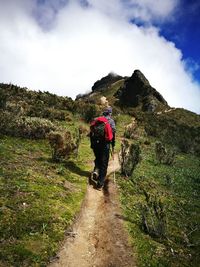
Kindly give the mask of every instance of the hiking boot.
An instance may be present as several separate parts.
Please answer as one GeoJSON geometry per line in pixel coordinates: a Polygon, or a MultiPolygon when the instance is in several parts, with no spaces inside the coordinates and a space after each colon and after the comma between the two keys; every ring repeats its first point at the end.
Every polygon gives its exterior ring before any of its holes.
{"type": "Polygon", "coordinates": [[[98,179],[98,172],[96,171],[94,171],[92,176],[93,180],[97,181],[98,179]]]}
{"type": "Polygon", "coordinates": [[[92,174],[92,177],[95,182],[96,181],[98,180],[99,172],[98,168],[96,167],[95,166],[92,174]]]}
{"type": "Polygon", "coordinates": [[[97,190],[101,190],[103,188],[103,184],[102,186],[98,181],[96,188],[97,190]]]}

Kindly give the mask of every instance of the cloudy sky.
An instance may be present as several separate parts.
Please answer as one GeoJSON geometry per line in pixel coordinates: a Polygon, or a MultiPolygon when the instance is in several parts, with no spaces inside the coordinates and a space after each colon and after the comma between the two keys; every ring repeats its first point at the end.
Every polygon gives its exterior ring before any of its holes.
{"type": "Polygon", "coordinates": [[[200,1],[188,0],[78,0],[0,0],[0,82],[11,83],[27,87],[33,90],[45,90],[61,95],[74,97],[79,94],[90,90],[94,82],[106,75],[111,71],[123,76],[131,76],[135,69],[140,69],[149,81],[151,85],[161,93],[171,106],[185,108],[200,114],[200,55],[198,47],[200,40],[200,25],[199,21],[200,7],[200,1]]]}

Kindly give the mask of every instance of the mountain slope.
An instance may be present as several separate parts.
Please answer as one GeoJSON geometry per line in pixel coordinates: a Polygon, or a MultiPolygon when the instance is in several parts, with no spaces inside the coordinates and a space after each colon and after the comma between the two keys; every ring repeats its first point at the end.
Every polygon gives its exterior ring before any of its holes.
{"type": "Polygon", "coordinates": [[[139,154],[139,158],[133,169],[133,173],[126,177],[121,171],[116,174],[116,179],[120,192],[120,198],[124,213],[120,218],[126,223],[138,261],[138,266],[198,266],[199,261],[200,217],[199,184],[200,124],[199,115],[183,109],[171,108],[159,93],[151,85],[141,72],[135,71],[131,77],[111,76],[105,77],[96,83],[91,93],[81,96],[75,101],[66,97],[61,97],[45,92],[35,92],[12,85],[0,84],[0,196],[0,242],[4,245],[0,247],[0,266],[45,266],[50,259],[58,250],[67,228],[71,225],[75,215],[79,210],[86,191],[87,178],[92,167],[93,156],[91,152],[87,135],[88,131],[88,123],[92,118],[101,114],[107,104],[112,105],[114,118],[117,126],[117,133],[116,152],[121,149],[123,140],[127,141],[129,147],[132,143],[139,154]],[[52,131],[60,136],[68,131],[76,142],[80,125],[83,133],[79,148],[69,158],[61,157],[58,152],[59,160],[53,162],[52,155],[53,150],[48,141],[48,134],[52,131]]]}

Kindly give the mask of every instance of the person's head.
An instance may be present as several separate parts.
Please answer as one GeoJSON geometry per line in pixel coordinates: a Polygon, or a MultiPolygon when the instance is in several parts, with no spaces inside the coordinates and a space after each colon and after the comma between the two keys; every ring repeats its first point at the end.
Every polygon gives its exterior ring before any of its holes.
{"type": "Polygon", "coordinates": [[[108,107],[104,110],[103,115],[105,116],[113,114],[112,113],[112,107],[108,107]]]}

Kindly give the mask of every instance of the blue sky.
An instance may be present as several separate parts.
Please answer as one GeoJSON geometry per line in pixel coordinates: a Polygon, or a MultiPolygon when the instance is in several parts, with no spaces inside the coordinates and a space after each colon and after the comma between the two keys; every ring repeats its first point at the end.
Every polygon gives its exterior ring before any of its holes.
{"type": "Polygon", "coordinates": [[[149,81],[151,85],[159,91],[172,107],[182,107],[200,114],[200,58],[198,49],[200,28],[199,23],[200,5],[199,1],[172,0],[60,0],[0,0],[0,82],[9,82],[35,90],[47,90],[56,94],[70,96],[74,99],[76,95],[90,90],[94,82],[112,71],[124,76],[131,76],[135,69],[140,69],[149,81]]]}
{"type": "Polygon", "coordinates": [[[200,1],[196,0],[182,0],[178,9],[176,12],[176,18],[172,21],[164,23],[161,27],[161,34],[169,40],[173,41],[176,45],[182,52],[184,57],[188,62],[188,67],[193,69],[193,74],[196,79],[200,82],[200,53],[199,49],[200,45],[200,16],[199,18],[200,10],[200,1]]]}

